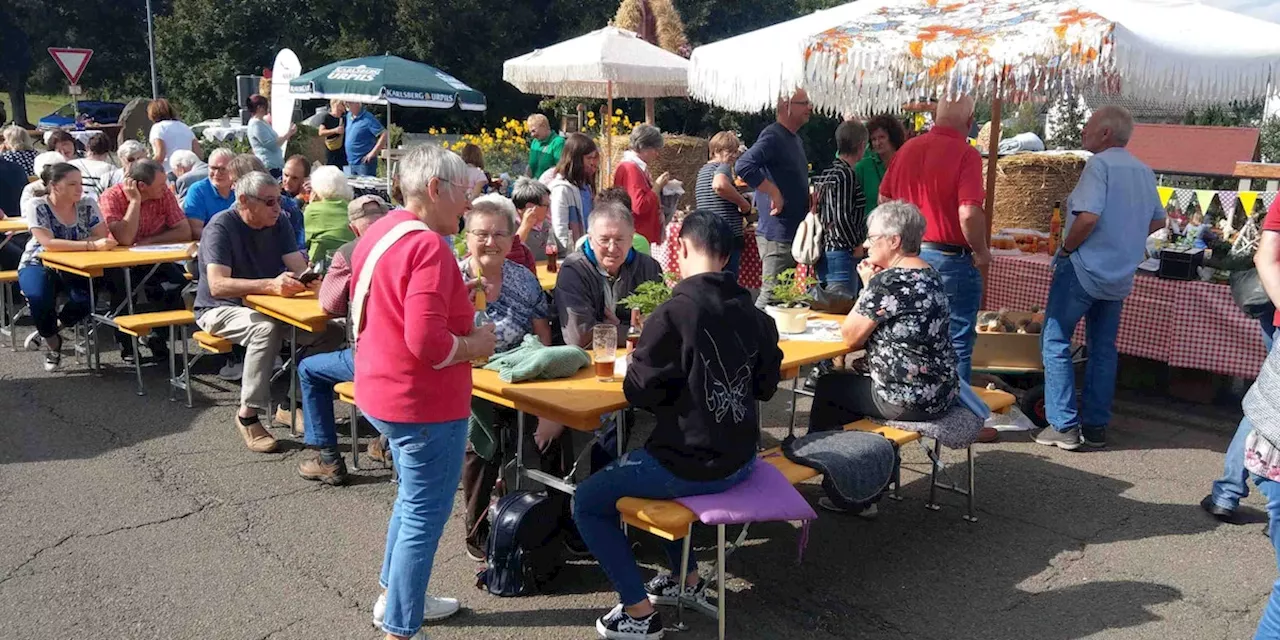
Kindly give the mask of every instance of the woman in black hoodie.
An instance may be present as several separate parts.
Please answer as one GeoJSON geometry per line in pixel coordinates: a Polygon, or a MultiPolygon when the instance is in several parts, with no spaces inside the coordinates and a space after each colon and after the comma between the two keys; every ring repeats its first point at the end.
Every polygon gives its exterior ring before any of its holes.
{"type": "MultiPolygon", "coordinates": [[[[575,495],[573,515],[581,536],[618,591],[622,603],[597,621],[597,631],[605,638],[642,639],[661,638],[663,626],[653,604],[674,604],[681,588],[669,573],[644,584],[625,536],[618,526],[617,499],[626,496],[663,499],[723,492],[749,477],[758,435],[756,401],[772,398],[779,381],[782,355],[774,321],[756,308],[749,293],[737,284],[736,277],[722,270],[733,247],[733,234],[722,219],[710,213],[697,211],[685,218],[676,248],[683,280],[673,290],[671,299],[659,307],[646,322],[623,385],[630,406],[654,412],[657,426],[644,448],[632,451],[580,484],[575,495]]],[[[684,587],[686,597],[701,597],[706,584],[694,569],[684,587]]],[[[667,545],[673,568],[679,566],[681,543],[667,545]]]]}

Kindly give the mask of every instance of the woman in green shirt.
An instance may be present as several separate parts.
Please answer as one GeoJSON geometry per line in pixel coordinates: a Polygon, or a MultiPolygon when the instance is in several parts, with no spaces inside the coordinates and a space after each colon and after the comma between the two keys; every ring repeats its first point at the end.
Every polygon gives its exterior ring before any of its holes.
{"type": "Polygon", "coordinates": [[[356,239],[348,224],[347,206],[353,197],[352,188],[342,170],[336,167],[326,165],[315,170],[311,176],[311,200],[304,210],[303,214],[308,256],[313,264],[321,259],[328,260],[333,252],[345,243],[356,239]]]}
{"type": "Polygon", "coordinates": [[[874,209],[878,199],[880,183],[894,154],[905,143],[906,135],[902,124],[892,115],[883,114],[872,118],[865,124],[869,134],[869,145],[870,149],[854,167],[854,171],[867,200],[867,211],[874,209]]]}

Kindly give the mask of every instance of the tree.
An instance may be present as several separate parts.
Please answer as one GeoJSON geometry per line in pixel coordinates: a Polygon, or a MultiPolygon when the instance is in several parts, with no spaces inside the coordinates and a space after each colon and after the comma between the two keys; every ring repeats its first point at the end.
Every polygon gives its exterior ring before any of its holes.
{"type": "Polygon", "coordinates": [[[1048,136],[1046,147],[1050,149],[1079,149],[1082,144],[1082,130],[1088,115],[1087,108],[1082,99],[1075,95],[1066,95],[1051,107],[1049,119],[1052,126],[1046,125],[1046,132],[1048,136]]]}
{"type": "Polygon", "coordinates": [[[25,103],[26,86],[31,65],[30,40],[24,28],[17,22],[16,15],[10,12],[0,12],[0,77],[8,91],[13,112],[13,122],[26,128],[31,128],[25,103]]]}

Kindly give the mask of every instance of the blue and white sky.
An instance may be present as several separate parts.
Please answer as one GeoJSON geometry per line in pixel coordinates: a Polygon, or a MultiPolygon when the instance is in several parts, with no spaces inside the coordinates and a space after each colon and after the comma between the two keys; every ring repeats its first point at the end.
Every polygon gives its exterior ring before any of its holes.
{"type": "Polygon", "coordinates": [[[1280,0],[1201,0],[1206,4],[1248,15],[1270,21],[1280,23],[1280,0]]]}

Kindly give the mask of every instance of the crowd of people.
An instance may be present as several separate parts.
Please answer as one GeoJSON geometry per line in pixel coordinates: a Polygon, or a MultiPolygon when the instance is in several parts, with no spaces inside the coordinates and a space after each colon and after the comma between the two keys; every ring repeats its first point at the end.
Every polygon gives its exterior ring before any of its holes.
{"type": "MultiPolygon", "coordinates": [[[[591,346],[595,326],[613,324],[621,347],[633,327],[640,332],[622,387],[630,406],[658,417],[649,441],[617,458],[610,442],[627,439],[626,426],[609,421],[566,516],[619,594],[619,604],[595,622],[602,638],[662,638],[660,606],[702,596],[707,584],[695,570],[679,585],[680,545],[669,548],[672,571],[644,581],[618,520],[619,497],[671,498],[721,492],[747,479],[758,443],[757,404],[776,392],[781,356],[768,287],[753,295],[737,281],[746,235],[753,233],[766,280],[796,266],[792,243],[805,216],[815,212],[826,230],[816,271],[822,288],[843,289],[856,301],[840,328],[846,347],[868,351],[862,370],[838,369],[818,377],[809,429],[824,432],[862,418],[927,422],[956,407],[969,380],[984,268],[990,263],[980,154],[967,142],[975,104],[965,97],[938,103],[933,129],[909,139],[894,116],[842,121],[833,133],[837,158],[813,179],[800,132],[813,110],[802,89],[778,101],[776,118],[747,149],[733,131],[711,137],[707,162],[696,174],[695,207],[671,238],[659,197],[671,175],[655,172],[664,142],[659,129],[637,125],[608,189],[598,189],[601,151],[585,133],[557,134],[543,114],[531,115],[529,171],[506,194],[492,193],[477,149],[457,154],[431,144],[407,151],[395,175],[400,209],[377,196],[355,197],[348,175],[373,175],[388,134],[361,105],[333,101],[322,128],[330,163],[319,166],[283,151],[295,128],[280,136],[267,121],[266,99],[251,98],[250,155],[217,148],[207,158],[166,101],[152,102],[150,146],[129,142],[118,149],[119,168],[95,137],[82,157],[66,133],[49,136],[49,153],[36,155],[24,130],[5,129],[0,182],[11,164],[23,174],[16,206],[0,187],[0,208],[17,207],[31,230],[13,262],[35,326],[26,346],[44,350],[44,369],[58,370],[65,347],[61,332],[89,314],[88,281],[42,265],[41,253],[198,241],[193,308],[199,328],[238,345],[222,377],[241,380],[233,427],[252,453],[277,451],[271,419],[300,430],[308,451],[297,464],[301,478],[338,486],[350,479],[338,446],[334,386],[354,380],[361,412],[379,433],[368,455],[394,465],[399,479],[373,620],[391,638],[421,638],[423,623],[448,617],[461,607],[457,599],[427,594],[432,564],[460,482],[466,508],[463,545],[471,559],[485,560],[489,531],[486,516],[505,462],[515,455],[516,412],[471,396],[471,363],[525,344],[591,346]],[[299,395],[274,404],[270,383],[286,336],[284,325],[243,303],[248,294],[293,296],[312,290],[333,320],[325,331],[298,334],[309,355],[298,363],[299,395]],[[646,318],[620,302],[644,283],[663,281],[663,267],[647,254],[654,244],[675,256],[681,278],[668,301],[646,318]],[[539,285],[536,264],[553,252],[564,256],[552,295],[539,285]],[[474,323],[477,294],[485,299],[489,324],[474,323]],[[705,393],[712,383],[741,391],[726,398],[705,393]],[[460,256],[451,239],[465,233],[460,256]],[[322,264],[323,277],[303,278],[322,264]]],[[[1115,383],[1119,314],[1149,233],[1165,224],[1152,173],[1126,150],[1134,120],[1124,108],[1097,109],[1084,128],[1084,147],[1093,154],[1067,203],[1068,227],[1055,261],[1043,332],[1048,426],[1034,441],[1066,450],[1105,446],[1115,383]],[[1086,322],[1090,357],[1078,402],[1069,341],[1080,320],[1086,322]]],[[[1228,454],[1226,471],[1202,506],[1230,520],[1257,460],[1280,469],[1279,449],[1265,447],[1246,418],[1228,454]]],[[[573,444],[560,423],[534,419],[525,445],[544,469],[562,475],[574,459],[573,444]]],[[[1273,301],[1280,295],[1280,208],[1274,208],[1265,228],[1257,265],[1273,301]]],[[[173,264],[151,279],[146,297],[161,308],[181,308],[185,274],[173,264]]],[[[104,278],[114,296],[130,295],[119,272],[104,278]]],[[[1274,595],[1264,622],[1280,620],[1280,596],[1274,595]]],[[[154,358],[169,356],[158,335],[147,344],[154,358]]],[[[135,344],[121,336],[122,358],[139,358],[135,344]]],[[[1280,490],[1264,475],[1257,484],[1269,496],[1280,490]]]]}

